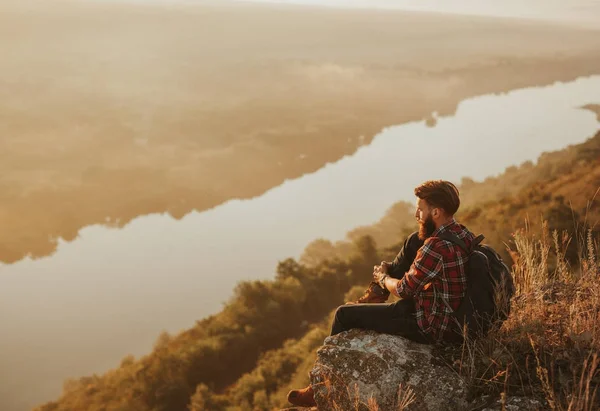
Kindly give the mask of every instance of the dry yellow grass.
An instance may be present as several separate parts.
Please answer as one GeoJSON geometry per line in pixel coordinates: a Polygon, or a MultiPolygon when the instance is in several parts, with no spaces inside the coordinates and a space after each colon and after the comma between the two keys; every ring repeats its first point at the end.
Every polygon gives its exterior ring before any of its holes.
{"type": "MultiPolygon", "coordinates": [[[[366,402],[361,400],[358,385],[355,384],[352,390],[348,387],[346,387],[349,397],[352,399],[353,405],[352,411],[382,411],[379,406],[376,400],[373,396],[369,397],[366,402]]],[[[408,409],[410,405],[414,403],[416,398],[415,393],[411,387],[407,387],[402,384],[400,384],[398,388],[396,406],[396,411],[404,411],[408,409]]],[[[333,411],[347,411],[333,400],[331,400],[333,411]]]]}
{"type": "MultiPolygon", "coordinates": [[[[597,392],[600,381],[600,280],[599,236],[591,229],[576,228],[576,234],[549,232],[544,221],[541,235],[534,235],[527,228],[514,234],[514,246],[511,252],[514,259],[513,274],[517,291],[513,299],[511,313],[507,321],[483,339],[466,341],[459,347],[444,347],[440,353],[467,383],[470,389],[469,398],[475,410],[499,398],[503,408],[508,396],[526,396],[539,400],[545,409],[560,411],[591,411],[600,409],[600,399],[597,392]],[[567,261],[566,250],[571,241],[576,241],[579,249],[579,261],[567,261]]],[[[399,386],[397,410],[405,410],[414,400],[416,394],[408,387],[399,386]]],[[[347,392],[355,399],[355,410],[377,411],[380,407],[372,397],[366,403],[361,401],[356,388],[347,392]]]]}
{"type": "Polygon", "coordinates": [[[534,236],[525,229],[514,234],[514,260],[513,273],[517,291],[513,300],[510,318],[499,328],[493,331],[485,339],[465,342],[461,348],[460,359],[454,363],[458,371],[469,383],[474,397],[484,393],[499,395],[504,399],[508,395],[520,395],[531,396],[544,401],[551,410],[585,411],[598,409],[597,387],[600,379],[599,359],[600,337],[600,294],[598,254],[598,242],[591,229],[577,233],[573,237],[566,233],[549,232],[543,223],[542,235],[534,236]],[[567,261],[565,250],[572,240],[577,240],[579,251],[579,262],[567,261]]]}

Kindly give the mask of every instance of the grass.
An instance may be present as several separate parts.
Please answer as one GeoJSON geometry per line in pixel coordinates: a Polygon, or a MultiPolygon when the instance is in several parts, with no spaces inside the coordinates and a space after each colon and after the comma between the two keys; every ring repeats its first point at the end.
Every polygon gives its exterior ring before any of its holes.
{"type": "Polygon", "coordinates": [[[542,224],[541,235],[535,236],[526,228],[514,234],[514,248],[511,252],[514,261],[513,272],[516,289],[509,318],[502,326],[494,330],[485,338],[474,341],[468,339],[458,350],[450,351],[450,363],[467,382],[473,399],[489,394],[502,400],[510,395],[531,397],[539,400],[549,409],[560,411],[591,411],[600,408],[597,390],[600,382],[600,271],[598,255],[598,240],[590,228],[582,235],[575,235],[579,253],[578,261],[567,261],[567,250],[573,239],[568,233],[549,232],[546,224],[542,224]]]}
{"type": "MultiPolygon", "coordinates": [[[[600,409],[600,396],[598,392],[600,381],[600,263],[598,236],[591,228],[584,231],[578,231],[572,236],[566,233],[549,232],[546,224],[542,222],[541,234],[534,235],[529,227],[515,233],[511,252],[516,290],[509,317],[501,326],[494,329],[484,338],[474,340],[466,339],[462,345],[441,347],[441,356],[466,382],[469,388],[469,400],[473,405],[472,410],[478,410],[499,399],[502,409],[506,409],[507,397],[522,396],[538,400],[544,409],[559,411],[591,411],[600,409]],[[567,252],[573,240],[578,248],[577,261],[568,261],[567,252]]],[[[379,411],[379,407],[373,397],[363,402],[355,386],[354,391],[348,390],[349,397],[354,399],[354,410],[379,411]]],[[[410,387],[400,386],[398,391],[397,410],[406,410],[415,400],[415,394],[410,387]]],[[[333,409],[340,410],[333,400],[333,409]]]]}
{"type": "MultiPolygon", "coordinates": [[[[352,411],[385,411],[380,408],[376,400],[373,396],[369,397],[366,402],[362,401],[359,390],[358,385],[355,384],[353,390],[346,387],[347,392],[353,406],[352,411]]],[[[411,387],[406,387],[400,384],[398,388],[396,404],[396,411],[406,411],[411,404],[415,402],[416,398],[414,391],[411,387]]],[[[335,402],[335,400],[331,400],[333,411],[349,411],[335,402]]]]}

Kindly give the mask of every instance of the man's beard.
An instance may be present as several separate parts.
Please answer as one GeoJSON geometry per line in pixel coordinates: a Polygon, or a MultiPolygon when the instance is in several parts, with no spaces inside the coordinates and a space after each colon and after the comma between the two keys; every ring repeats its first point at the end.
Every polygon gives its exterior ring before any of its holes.
{"type": "Polygon", "coordinates": [[[419,231],[418,236],[420,240],[424,240],[430,237],[436,229],[435,224],[430,214],[423,222],[419,222],[419,231]]]}

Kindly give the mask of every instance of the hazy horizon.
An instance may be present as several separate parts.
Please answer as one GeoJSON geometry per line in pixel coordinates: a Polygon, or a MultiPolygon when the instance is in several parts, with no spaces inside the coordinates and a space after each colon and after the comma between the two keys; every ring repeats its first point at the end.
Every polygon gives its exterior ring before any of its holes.
{"type": "MultiPolygon", "coordinates": [[[[319,233],[343,217],[360,224],[385,209],[394,198],[371,195],[354,215],[351,208],[318,201],[325,193],[333,195],[360,190],[352,179],[358,173],[341,170],[340,165],[357,163],[368,186],[378,166],[381,173],[392,160],[372,151],[386,139],[374,137],[394,125],[408,124],[403,130],[440,124],[423,132],[428,136],[453,122],[439,119],[461,113],[470,98],[487,95],[499,101],[511,90],[539,87],[561,88],[574,80],[600,74],[600,35],[589,27],[451,14],[390,12],[342,7],[319,8],[211,1],[143,0],[144,8],[128,0],[8,0],[0,3],[0,98],[0,280],[2,293],[0,316],[9,326],[0,355],[7,365],[0,367],[0,410],[18,411],[58,395],[62,380],[108,369],[129,353],[147,351],[162,330],[188,326],[208,313],[199,304],[219,304],[217,292],[198,297],[211,287],[228,294],[237,280],[273,275],[273,260],[291,253],[279,239],[282,220],[301,231],[310,228],[296,211],[298,196],[317,201],[302,208],[306,219],[320,220],[319,233]],[[212,231],[190,223],[211,215],[210,224],[220,223],[215,213],[229,208],[217,206],[293,189],[299,187],[284,203],[265,196],[246,205],[262,204],[262,212],[249,216],[236,209],[223,219],[237,224],[212,231]],[[210,281],[222,262],[230,255],[240,266],[229,280],[210,281]],[[336,170],[343,183],[326,181],[308,194],[299,183],[325,175],[336,170]],[[251,223],[260,226],[247,236],[239,235],[251,223]],[[256,231],[276,244],[261,246],[256,231]],[[207,257],[224,251],[218,264],[207,257]],[[72,250],[72,257],[64,264],[65,250],[72,250]],[[30,275],[33,266],[41,280],[30,275]]],[[[585,138],[594,117],[581,109],[571,119],[541,107],[551,100],[538,97],[526,101],[523,117],[496,110],[488,123],[522,127],[520,133],[505,130],[503,135],[546,138],[545,129],[558,143],[585,138]]],[[[318,233],[289,235],[297,250],[318,233]]],[[[424,149],[396,148],[417,160],[424,149]]],[[[483,128],[470,135],[473,140],[492,135],[483,128]]],[[[596,93],[570,105],[595,103],[596,93]]],[[[485,171],[464,171],[477,180],[485,171]]],[[[397,187],[389,182],[379,192],[397,187]]],[[[487,118],[475,110],[472,118],[487,118]]]]}
{"type": "Polygon", "coordinates": [[[229,4],[242,3],[271,4],[336,8],[369,9],[427,12],[479,16],[544,20],[574,24],[580,23],[589,28],[600,27],[600,2],[595,0],[576,0],[567,2],[560,0],[509,0],[505,1],[493,0],[458,0],[449,2],[438,0],[82,0],[87,2],[153,4],[229,4]]]}

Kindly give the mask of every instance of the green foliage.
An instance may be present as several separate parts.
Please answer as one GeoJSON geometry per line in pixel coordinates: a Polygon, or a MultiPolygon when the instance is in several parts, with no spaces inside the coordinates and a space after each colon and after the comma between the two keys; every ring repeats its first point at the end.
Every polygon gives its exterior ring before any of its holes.
{"type": "Polygon", "coordinates": [[[334,308],[342,303],[345,293],[358,281],[364,283],[373,267],[380,259],[373,239],[361,236],[351,245],[354,251],[346,260],[334,259],[309,268],[290,258],[279,263],[274,281],[244,281],[235,288],[233,297],[219,314],[198,322],[196,326],[176,336],[164,333],[158,338],[152,353],[138,360],[128,356],[122,362],[120,367],[100,377],[86,377],[67,383],[61,399],[39,407],[42,411],[84,409],[92,411],[127,410],[169,411],[210,406],[219,409],[241,404],[265,408],[269,402],[269,395],[278,388],[279,382],[290,378],[297,366],[314,346],[322,342],[323,336],[319,333],[319,338],[309,337],[301,343],[308,347],[301,356],[295,355],[286,340],[299,338],[309,330],[310,325],[319,321],[334,308]],[[232,396],[222,396],[231,384],[237,384],[241,388],[232,396]],[[258,366],[259,371],[240,378],[258,366]],[[284,352],[270,351],[283,347],[284,352]]]}
{"type": "Polygon", "coordinates": [[[191,398],[189,407],[189,411],[205,411],[209,410],[214,411],[218,411],[223,409],[226,407],[227,401],[223,398],[214,393],[207,385],[203,384],[199,384],[196,388],[196,390],[194,394],[191,398]]]}
{"type": "Polygon", "coordinates": [[[337,247],[330,241],[322,238],[313,241],[306,247],[300,259],[301,264],[308,267],[314,267],[322,263],[323,261],[341,257],[338,253],[337,247]]]}
{"type": "Polygon", "coordinates": [[[228,391],[228,398],[234,405],[246,404],[247,409],[268,410],[281,405],[282,398],[278,390],[290,382],[299,366],[304,362],[307,357],[312,358],[312,352],[321,345],[329,330],[327,320],[314,327],[300,339],[292,339],[285,342],[282,347],[265,353],[260,358],[252,372],[244,374],[228,391]]]}
{"type": "MultiPolygon", "coordinates": [[[[328,333],[332,310],[345,301],[357,296],[369,280],[373,265],[384,259],[393,258],[405,237],[416,229],[409,204],[399,203],[392,207],[380,222],[370,227],[360,227],[347,235],[350,240],[333,244],[323,239],[310,244],[299,263],[291,258],[279,262],[274,281],[247,281],[237,285],[233,297],[220,313],[200,321],[193,327],[175,336],[162,333],[150,354],[137,360],[131,356],[124,357],[119,367],[101,375],[66,381],[61,399],[39,407],[41,411],[87,410],[91,411],[244,410],[269,410],[283,405],[286,389],[307,383],[306,372],[312,365],[316,349],[328,333]],[[382,249],[378,250],[376,242],[380,238],[382,249]]],[[[529,163],[507,169],[506,174],[479,182],[464,178],[461,188],[463,203],[458,219],[476,233],[483,233],[496,250],[503,251],[517,229],[528,223],[530,231],[542,230],[541,221],[546,218],[552,225],[547,229],[572,231],[576,227],[593,226],[600,215],[589,203],[598,188],[600,133],[582,145],[570,147],[560,152],[544,154],[536,165],[529,163]]],[[[566,261],[572,261],[574,250],[566,248],[566,261]]]]}

